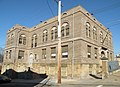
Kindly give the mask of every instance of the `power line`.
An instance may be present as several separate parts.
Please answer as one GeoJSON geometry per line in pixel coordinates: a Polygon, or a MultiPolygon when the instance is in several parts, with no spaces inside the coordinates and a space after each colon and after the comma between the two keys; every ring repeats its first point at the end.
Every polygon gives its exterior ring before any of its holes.
{"type": "Polygon", "coordinates": [[[110,27],[112,27],[120,24],[120,22],[116,23],[115,23],[109,26],[110,27]]]}
{"type": "Polygon", "coordinates": [[[113,24],[120,23],[120,19],[116,20],[115,20],[110,23],[107,24],[113,24]]]}
{"type": "Polygon", "coordinates": [[[54,18],[54,16],[55,16],[52,10],[48,1],[49,0],[46,0],[48,6],[54,18]]]}
{"type": "MultiPolygon", "coordinates": [[[[56,1],[58,0],[54,0],[58,5],[58,1],[60,0],[56,1]]],[[[61,4],[61,7],[63,7],[63,4],[61,4]]]]}
{"type": "Polygon", "coordinates": [[[107,11],[120,7],[120,2],[116,2],[118,3],[115,3],[111,5],[105,7],[95,10],[92,11],[92,14],[96,14],[107,11]]]}

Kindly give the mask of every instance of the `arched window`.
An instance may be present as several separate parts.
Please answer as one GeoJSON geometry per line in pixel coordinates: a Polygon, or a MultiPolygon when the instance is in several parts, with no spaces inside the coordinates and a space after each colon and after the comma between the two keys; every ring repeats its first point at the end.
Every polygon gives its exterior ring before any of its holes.
{"type": "Polygon", "coordinates": [[[32,42],[31,47],[37,47],[37,35],[35,33],[32,37],[32,42]]]}
{"type": "Polygon", "coordinates": [[[23,37],[23,45],[26,45],[26,37],[23,37]]]}
{"type": "Polygon", "coordinates": [[[13,44],[14,40],[14,36],[15,35],[11,34],[11,44],[13,44]]]}
{"type": "Polygon", "coordinates": [[[97,31],[96,27],[93,27],[93,39],[96,40],[97,40],[97,31]]]}
{"type": "Polygon", "coordinates": [[[37,34],[35,37],[35,47],[37,47],[37,34]]]}
{"type": "Polygon", "coordinates": [[[105,54],[103,50],[101,53],[101,58],[105,57],[105,54]]]}
{"type": "Polygon", "coordinates": [[[64,37],[64,26],[62,26],[61,29],[61,37],[64,37]]]}
{"type": "Polygon", "coordinates": [[[106,38],[106,45],[108,45],[108,36],[107,34],[105,40],[106,38]]]}
{"type": "Polygon", "coordinates": [[[103,33],[104,32],[100,31],[100,41],[102,44],[103,40],[103,33]]]}
{"type": "Polygon", "coordinates": [[[69,26],[67,22],[65,26],[66,32],[66,36],[70,35],[69,34],[69,26]]]}
{"type": "Polygon", "coordinates": [[[26,45],[26,36],[23,34],[22,33],[19,37],[19,44],[26,45]]]}
{"type": "Polygon", "coordinates": [[[90,23],[87,22],[86,25],[86,35],[87,37],[91,37],[91,32],[90,27],[90,23]]]}
{"type": "Polygon", "coordinates": [[[55,32],[55,38],[56,40],[58,36],[58,32],[56,27],[55,32]]]}
{"type": "Polygon", "coordinates": [[[44,30],[43,33],[43,42],[46,42],[48,39],[48,34],[47,30],[44,30]]]}
{"type": "Polygon", "coordinates": [[[69,25],[66,21],[66,23],[63,23],[61,30],[61,37],[68,36],[69,34],[69,25]]]}
{"type": "Polygon", "coordinates": [[[51,40],[55,39],[54,38],[54,30],[52,28],[51,33],[51,40]]]}
{"type": "Polygon", "coordinates": [[[51,40],[55,40],[58,36],[57,31],[57,27],[55,25],[51,30],[51,40]]]}

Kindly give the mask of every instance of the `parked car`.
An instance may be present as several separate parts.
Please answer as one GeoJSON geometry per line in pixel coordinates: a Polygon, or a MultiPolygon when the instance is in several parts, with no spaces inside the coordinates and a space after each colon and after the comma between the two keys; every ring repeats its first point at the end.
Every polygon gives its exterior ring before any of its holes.
{"type": "Polygon", "coordinates": [[[11,82],[11,78],[8,77],[3,75],[0,75],[0,83],[7,83],[11,82]]]}

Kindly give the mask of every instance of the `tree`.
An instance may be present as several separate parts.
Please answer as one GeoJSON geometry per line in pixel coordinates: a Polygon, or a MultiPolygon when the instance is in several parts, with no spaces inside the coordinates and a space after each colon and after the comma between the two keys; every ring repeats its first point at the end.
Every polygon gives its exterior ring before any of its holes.
{"type": "Polygon", "coordinates": [[[0,47],[0,63],[4,62],[3,61],[4,53],[4,49],[0,47]]]}

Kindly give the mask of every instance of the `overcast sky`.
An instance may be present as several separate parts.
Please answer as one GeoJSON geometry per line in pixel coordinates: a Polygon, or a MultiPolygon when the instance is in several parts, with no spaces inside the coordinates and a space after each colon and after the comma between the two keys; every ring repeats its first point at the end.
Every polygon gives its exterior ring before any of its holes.
{"type": "MultiPolygon", "coordinates": [[[[0,47],[5,47],[6,41],[6,34],[8,30],[16,24],[19,24],[30,28],[40,23],[40,21],[44,21],[48,19],[57,15],[57,5],[54,0],[0,0],[0,47]]],[[[65,11],[78,5],[80,5],[84,8],[91,13],[95,14],[94,15],[97,19],[99,21],[104,25],[111,31],[113,35],[113,39],[114,53],[116,54],[120,54],[120,0],[61,0],[64,7],[62,7],[62,11],[65,11]]]]}

